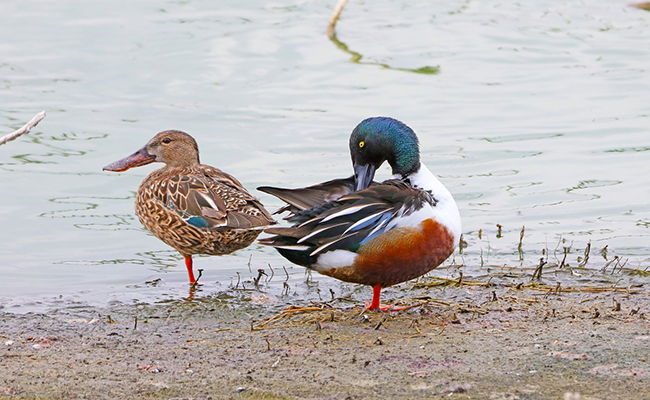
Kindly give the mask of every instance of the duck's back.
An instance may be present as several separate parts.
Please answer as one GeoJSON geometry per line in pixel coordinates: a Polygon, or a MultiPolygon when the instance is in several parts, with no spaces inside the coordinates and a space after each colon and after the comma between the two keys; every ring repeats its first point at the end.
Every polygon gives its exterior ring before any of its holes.
{"type": "Polygon", "coordinates": [[[152,234],[184,255],[199,254],[221,255],[250,245],[263,228],[273,223],[273,219],[258,200],[254,197],[232,176],[216,168],[204,165],[182,168],[162,168],[151,173],[142,182],[138,190],[135,206],[139,220],[152,234]]]}

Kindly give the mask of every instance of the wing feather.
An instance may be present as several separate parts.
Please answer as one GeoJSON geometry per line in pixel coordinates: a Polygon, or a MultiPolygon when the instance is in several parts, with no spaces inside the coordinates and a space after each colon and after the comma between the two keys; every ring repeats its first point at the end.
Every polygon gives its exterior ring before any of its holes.
{"type": "Polygon", "coordinates": [[[288,210],[291,214],[288,218],[299,212],[320,206],[325,203],[336,200],[354,191],[354,176],[342,179],[336,179],[308,187],[291,189],[266,186],[256,188],[261,191],[275,196],[287,203],[287,206],[281,208],[274,213],[278,214],[288,210]]]}
{"type": "Polygon", "coordinates": [[[287,219],[294,224],[292,227],[267,229],[265,232],[276,235],[265,239],[261,243],[283,249],[283,254],[290,253],[290,259],[311,263],[316,262],[317,256],[326,252],[341,249],[352,251],[357,251],[360,246],[377,236],[391,229],[395,224],[396,219],[421,209],[426,203],[434,207],[436,202],[431,193],[415,188],[403,181],[391,180],[380,184],[376,184],[367,189],[345,195],[336,200],[296,213],[287,219]]]}
{"type": "Polygon", "coordinates": [[[208,229],[241,229],[262,228],[274,223],[273,219],[258,200],[247,192],[245,188],[232,176],[212,167],[202,165],[198,167],[183,171],[183,173],[170,178],[169,183],[164,187],[166,198],[165,204],[167,208],[179,214],[187,222],[196,227],[208,229]]]}

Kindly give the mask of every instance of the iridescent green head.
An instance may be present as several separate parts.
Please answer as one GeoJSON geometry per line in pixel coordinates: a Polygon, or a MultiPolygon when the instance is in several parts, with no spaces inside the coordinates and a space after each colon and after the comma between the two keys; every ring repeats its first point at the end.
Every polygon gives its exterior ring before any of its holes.
{"type": "Polygon", "coordinates": [[[402,122],[389,117],[375,117],[366,119],[356,126],[350,137],[350,152],[355,173],[355,186],[357,191],[367,188],[373,180],[376,169],[386,161],[390,164],[393,174],[404,178],[418,171],[420,167],[420,156],[418,139],[413,130],[402,122]]]}

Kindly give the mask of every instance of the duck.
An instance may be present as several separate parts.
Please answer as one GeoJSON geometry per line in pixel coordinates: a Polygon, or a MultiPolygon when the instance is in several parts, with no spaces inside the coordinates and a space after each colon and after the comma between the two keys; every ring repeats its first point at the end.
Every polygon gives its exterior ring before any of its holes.
{"type": "Polygon", "coordinates": [[[163,167],[148,174],[139,186],[135,201],[135,212],[142,225],[156,237],[179,252],[184,258],[190,284],[195,285],[198,280],[194,277],[192,256],[196,254],[225,255],[246,247],[253,243],[265,228],[276,222],[258,199],[251,195],[235,177],[214,167],[200,163],[198,144],[192,136],[179,130],[166,130],[157,134],[144,146],[133,154],[105,166],[102,170],[119,172],[156,162],[165,163],[163,167]]]}
{"type": "Polygon", "coordinates": [[[398,310],[394,306],[380,304],[381,289],[420,277],[442,264],[458,248],[462,228],[459,210],[451,193],[421,161],[418,138],[414,131],[402,122],[390,117],[373,117],[362,120],[350,134],[349,145],[354,172],[354,176],[296,189],[262,186],[257,190],[274,195],[287,203],[280,211],[290,211],[286,219],[292,226],[270,227],[264,231],[272,236],[258,240],[262,244],[273,247],[284,257],[291,262],[345,282],[367,285],[373,288],[373,300],[364,307],[369,310],[398,310]],[[386,161],[392,169],[392,178],[382,182],[374,182],[375,171],[386,161]]]}

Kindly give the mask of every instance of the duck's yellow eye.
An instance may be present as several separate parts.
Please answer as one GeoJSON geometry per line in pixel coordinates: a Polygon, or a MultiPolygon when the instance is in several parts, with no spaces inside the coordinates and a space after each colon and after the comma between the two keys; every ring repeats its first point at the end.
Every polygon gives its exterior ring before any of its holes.
{"type": "Polygon", "coordinates": [[[362,141],[359,143],[359,147],[362,148],[363,148],[365,143],[362,141]]]}

